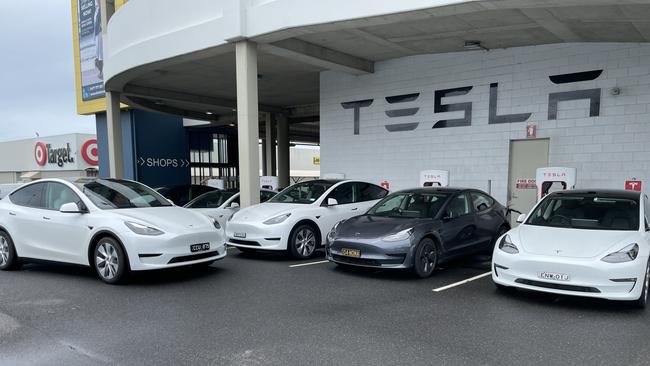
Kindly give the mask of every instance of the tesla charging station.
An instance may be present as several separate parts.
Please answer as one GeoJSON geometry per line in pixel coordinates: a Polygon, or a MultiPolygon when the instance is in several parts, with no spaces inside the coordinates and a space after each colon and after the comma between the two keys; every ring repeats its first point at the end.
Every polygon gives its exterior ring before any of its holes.
{"type": "Polygon", "coordinates": [[[425,170],[420,172],[420,187],[445,187],[449,186],[449,171],[445,170],[425,170]]]}
{"type": "Polygon", "coordinates": [[[279,178],[276,176],[261,176],[260,179],[260,187],[263,189],[268,189],[270,190],[277,191],[279,187],[279,178]]]}
{"type": "Polygon", "coordinates": [[[577,168],[557,167],[547,167],[545,168],[537,168],[536,173],[537,200],[541,199],[546,195],[553,192],[562,190],[573,189],[575,188],[576,182],[577,168]]]}

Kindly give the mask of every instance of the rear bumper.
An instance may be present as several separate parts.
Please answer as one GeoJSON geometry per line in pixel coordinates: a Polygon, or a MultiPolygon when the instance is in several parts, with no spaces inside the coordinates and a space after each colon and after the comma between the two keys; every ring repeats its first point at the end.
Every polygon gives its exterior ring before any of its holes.
{"type": "Polygon", "coordinates": [[[412,256],[413,248],[410,239],[405,241],[395,242],[384,242],[378,239],[372,240],[346,239],[338,239],[331,243],[326,244],[326,258],[335,263],[364,267],[404,269],[411,268],[413,264],[412,256]],[[343,255],[343,249],[351,249],[360,251],[360,257],[357,258],[343,255]]]}
{"type": "Polygon", "coordinates": [[[496,248],[493,255],[492,272],[492,278],[495,283],[506,286],[536,291],[565,295],[579,296],[615,300],[637,300],[641,295],[648,258],[638,258],[631,262],[615,264],[606,263],[596,259],[575,259],[541,256],[535,256],[527,254],[507,254],[496,248]],[[565,274],[569,276],[568,281],[545,279],[539,277],[542,272],[565,274]]]}

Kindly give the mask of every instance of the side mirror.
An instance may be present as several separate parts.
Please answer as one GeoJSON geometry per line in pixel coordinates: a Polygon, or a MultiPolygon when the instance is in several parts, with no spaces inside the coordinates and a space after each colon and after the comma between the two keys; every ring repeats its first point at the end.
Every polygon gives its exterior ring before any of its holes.
{"type": "Polygon", "coordinates": [[[62,205],[59,210],[62,213],[84,213],[84,211],[80,209],[78,205],[74,202],[70,202],[62,205]]]}
{"type": "Polygon", "coordinates": [[[230,208],[233,209],[237,209],[241,206],[236,202],[232,202],[230,205],[230,208]]]}
{"type": "Polygon", "coordinates": [[[526,214],[520,214],[517,219],[516,222],[518,223],[522,223],[524,222],[526,218],[526,214]]]}
{"type": "Polygon", "coordinates": [[[327,204],[325,205],[329,206],[333,206],[338,205],[338,201],[336,199],[332,198],[328,198],[327,200],[327,204]]]}
{"type": "Polygon", "coordinates": [[[171,205],[175,205],[173,201],[171,199],[167,199],[167,200],[171,205]]]}

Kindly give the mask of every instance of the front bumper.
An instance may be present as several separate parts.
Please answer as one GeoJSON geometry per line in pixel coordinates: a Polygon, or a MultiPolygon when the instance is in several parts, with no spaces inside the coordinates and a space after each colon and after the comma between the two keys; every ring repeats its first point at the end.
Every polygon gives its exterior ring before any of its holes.
{"type": "Polygon", "coordinates": [[[615,300],[637,300],[641,295],[648,258],[639,258],[630,262],[614,264],[603,262],[598,258],[583,259],[524,254],[508,254],[495,247],[493,256],[492,269],[492,278],[495,283],[502,285],[530,290],[565,295],[579,296],[615,300]],[[569,281],[543,279],[539,276],[542,271],[569,275],[569,281]]]}
{"type": "Polygon", "coordinates": [[[184,266],[223,259],[226,255],[226,250],[222,234],[216,231],[207,231],[176,235],[168,233],[158,236],[148,236],[131,233],[122,233],[122,240],[128,256],[131,270],[138,271],[161,269],[184,266]],[[196,252],[191,252],[190,245],[210,243],[210,250],[196,252]]]}
{"type": "Polygon", "coordinates": [[[365,267],[402,269],[411,268],[413,264],[412,256],[413,250],[413,246],[410,239],[404,241],[394,242],[385,242],[380,239],[365,239],[343,238],[337,238],[335,241],[326,245],[326,256],[328,260],[337,263],[365,267]],[[348,249],[359,250],[361,255],[357,258],[343,255],[343,249],[348,249]]]}
{"type": "Polygon", "coordinates": [[[231,246],[238,247],[265,250],[286,250],[288,233],[285,233],[285,225],[281,224],[271,225],[258,225],[234,222],[229,222],[226,227],[226,243],[231,246]],[[245,233],[245,237],[241,236],[245,233]]]}

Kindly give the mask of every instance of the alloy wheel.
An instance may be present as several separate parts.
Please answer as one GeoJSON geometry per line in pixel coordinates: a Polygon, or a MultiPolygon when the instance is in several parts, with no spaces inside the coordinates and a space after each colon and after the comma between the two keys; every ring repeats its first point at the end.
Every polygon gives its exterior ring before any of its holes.
{"type": "Polygon", "coordinates": [[[423,273],[428,273],[432,271],[436,261],[436,253],[434,247],[431,245],[426,245],[422,250],[420,254],[419,259],[423,273]]]}
{"type": "Polygon", "coordinates": [[[97,272],[105,279],[109,280],[114,278],[118,272],[120,266],[118,253],[116,249],[110,242],[101,243],[97,250],[96,259],[97,272]]]}
{"type": "Polygon", "coordinates": [[[7,263],[9,259],[9,245],[7,240],[4,236],[0,236],[0,265],[3,265],[7,263]]]}
{"type": "Polygon", "coordinates": [[[312,230],[307,228],[303,228],[295,235],[295,243],[294,243],[298,253],[304,257],[311,255],[314,251],[316,246],[316,239],[315,235],[312,230]]]}

